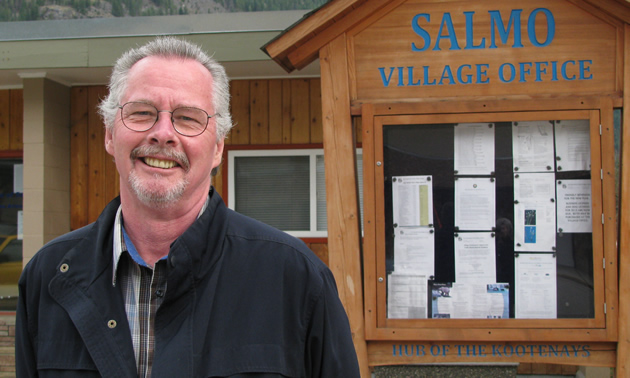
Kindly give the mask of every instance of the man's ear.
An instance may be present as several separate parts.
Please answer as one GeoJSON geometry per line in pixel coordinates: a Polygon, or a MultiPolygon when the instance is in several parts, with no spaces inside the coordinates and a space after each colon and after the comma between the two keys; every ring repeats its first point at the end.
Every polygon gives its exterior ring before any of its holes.
{"type": "Polygon", "coordinates": [[[105,148],[108,153],[113,156],[115,151],[114,147],[112,129],[108,127],[106,127],[105,132],[105,138],[104,140],[105,144],[105,148]]]}
{"type": "Polygon", "coordinates": [[[223,154],[224,146],[224,139],[222,139],[218,142],[217,143],[217,147],[215,153],[213,164],[213,168],[214,168],[218,167],[221,163],[223,154]]]}

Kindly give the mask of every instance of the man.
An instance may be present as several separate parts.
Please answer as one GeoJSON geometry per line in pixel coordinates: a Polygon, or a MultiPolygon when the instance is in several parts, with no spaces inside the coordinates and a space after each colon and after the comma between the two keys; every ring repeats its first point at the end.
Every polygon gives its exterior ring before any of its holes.
{"type": "Polygon", "coordinates": [[[19,283],[20,292],[16,328],[16,365],[18,377],[98,376],[111,377],[237,377],[254,375],[268,377],[354,377],[359,375],[347,318],[339,300],[332,274],[299,240],[229,210],[211,186],[211,173],[221,162],[225,136],[231,127],[228,81],[223,68],[195,45],[165,36],[124,54],[117,62],[110,81],[110,92],[99,108],[106,126],[105,147],[114,158],[120,177],[120,197],[109,204],[95,223],[56,239],[44,246],[25,268],[19,283]]]}

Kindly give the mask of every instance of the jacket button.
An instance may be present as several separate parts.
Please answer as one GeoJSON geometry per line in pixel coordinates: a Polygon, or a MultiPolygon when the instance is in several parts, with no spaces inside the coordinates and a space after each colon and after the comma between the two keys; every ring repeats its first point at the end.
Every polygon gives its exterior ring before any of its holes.
{"type": "Polygon", "coordinates": [[[109,320],[107,324],[110,329],[114,329],[117,325],[117,322],[114,320],[109,320]]]}
{"type": "Polygon", "coordinates": [[[172,254],[169,258],[170,260],[171,266],[175,267],[176,263],[174,254],[173,256],[172,254]]]}
{"type": "Polygon", "coordinates": [[[60,272],[64,273],[68,271],[69,269],[69,265],[65,263],[60,266],[60,272]]]}

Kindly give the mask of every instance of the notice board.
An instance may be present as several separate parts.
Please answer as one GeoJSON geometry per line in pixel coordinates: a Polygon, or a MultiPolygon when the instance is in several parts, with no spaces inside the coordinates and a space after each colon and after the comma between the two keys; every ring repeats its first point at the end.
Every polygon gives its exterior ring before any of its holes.
{"type": "Polygon", "coordinates": [[[603,191],[611,190],[602,178],[602,136],[600,132],[600,110],[594,110],[373,116],[373,122],[364,123],[364,192],[366,206],[365,278],[367,338],[401,358],[428,356],[435,362],[453,352],[461,362],[463,352],[489,354],[502,361],[506,356],[500,348],[509,348],[507,356],[510,361],[519,346],[534,353],[554,354],[568,346],[583,351],[566,358],[585,358],[597,354],[591,349],[602,347],[583,343],[614,341],[607,329],[603,204],[603,191]],[[536,341],[564,340],[562,345],[531,346],[536,341]],[[414,340],[413,352],[403,353],[413,345],[384,340],[414,340]],[[435,355],[421,353],[420,349],[433,346],[435,355]],[[482,344],[483,339],[492,342],[500,340],[515,344],[482,344]],[[450,344],[454,339],[465,344],[450,344]]]}

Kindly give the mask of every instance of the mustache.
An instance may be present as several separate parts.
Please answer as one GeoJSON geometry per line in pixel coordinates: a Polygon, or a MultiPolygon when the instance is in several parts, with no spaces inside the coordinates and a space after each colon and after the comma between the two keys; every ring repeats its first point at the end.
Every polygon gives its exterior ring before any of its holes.
{"type": "Polygon", "coordinates": [[[167,158],[175,161],[187,171],[190,169],[190,164],[186,154],[182,152],[177,151],[173,149],[155,145],[147,145],[134,148],[131,152],[130,156],[132,160],[145,156],[158,156],[167,158]]]}

